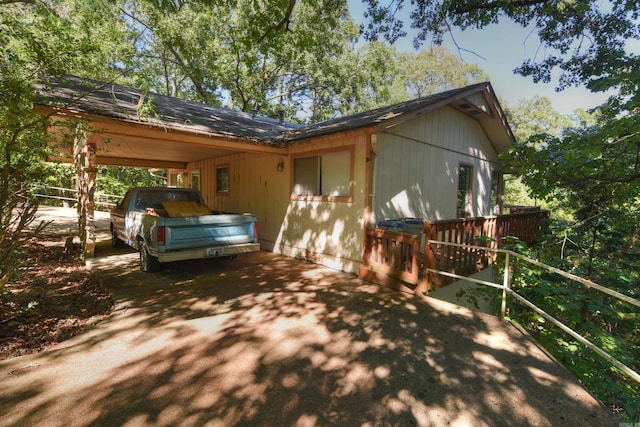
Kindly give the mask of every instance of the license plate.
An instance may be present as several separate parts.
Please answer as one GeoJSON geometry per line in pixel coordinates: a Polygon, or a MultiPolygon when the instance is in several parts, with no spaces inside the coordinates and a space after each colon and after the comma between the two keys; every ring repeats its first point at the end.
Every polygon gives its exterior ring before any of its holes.
{"type": "Polygon", "coordinates": [[[207,248],[206,251],[207,256],[211,257],[215,257],[220,255],[221,254],[221,250],[218,248],[207,248]]]}

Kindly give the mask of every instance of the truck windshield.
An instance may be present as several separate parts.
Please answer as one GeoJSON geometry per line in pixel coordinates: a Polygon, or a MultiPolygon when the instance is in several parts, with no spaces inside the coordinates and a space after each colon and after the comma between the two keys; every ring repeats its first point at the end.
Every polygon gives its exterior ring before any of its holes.
{"type": "Polygon", "coordinates": [[[136,203],[136,209],[145,209],[149,208],[158,209],[163,209],[162,201],[179,201],[200,203],[200,201],[197,193],[193,191],[176,190],[172,191],[162,190],[164,191],[141,191],[138,195],[136,203]]]}

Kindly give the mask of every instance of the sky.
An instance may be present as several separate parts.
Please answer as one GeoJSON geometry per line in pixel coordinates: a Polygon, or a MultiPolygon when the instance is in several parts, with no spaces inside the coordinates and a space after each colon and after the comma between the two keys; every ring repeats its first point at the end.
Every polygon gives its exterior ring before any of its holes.
{"type": "MultiPolygon", "coordinates": [[[[480,30],[465,30],[453,29],[452,35],[445,35],[444,44],[452,54],[459,56],[465,63],[477,64],[488,76],[498,98],[508,106],[515,107],[524,99],[532,99],[536,96],[546,97],[550,99],[555,110],[563,114],[569,114],[579,108],[587,110],[603,103],[607,96],[601,93],[592,93],[584,88],[570,88],[559,92],[555,91],[557,80],[549,83],[534,83],[530,77],[524,77],[514,74],[513,70],[523,63],[523,59],[542,54],[537,37],[531,31],[513,23],[507,19],[480,30]],[[464,50],[459,51],[458,47],[464,50]]],[[[415,51],[409,21],[405,18],[405,30],[410,34],[395,44],[399,51],[415,51]]],[[[363,21],[363,4],[358,0],[348,0],[351,15],[358,23],[363,21]]],[[[559,72],[554,72],[556,80],[559,72]]]]}

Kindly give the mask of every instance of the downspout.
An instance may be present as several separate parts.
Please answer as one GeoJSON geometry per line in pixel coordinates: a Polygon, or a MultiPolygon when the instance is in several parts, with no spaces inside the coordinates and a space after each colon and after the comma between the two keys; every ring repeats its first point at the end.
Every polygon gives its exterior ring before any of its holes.
{"type": "Polygon", "coordinates": [[[366,193],[365,208],[365,226],[375,223],[375,215],[373,207],[375,202],[375,195],[376,185],[375,172],[377,153],[377,133],[375,133],[370,135],[367,145],[366,161],[367,161],[366,193]]]}
{"type": "Polygon", "coordinates": [[[362,228],[362,254],[361,252],[362,262],[361,271],[366,271],[369,264],[367,257],[367,244],[368,238],[367,233],[367,229],[375,220],[373,210],[373,205],[375,198],[375,167],[377,152],[377,134],[373,133],[369,137],[366,143],[365,156],[366,160],[365,179],[365,198],[363,219],[362,228]]]}

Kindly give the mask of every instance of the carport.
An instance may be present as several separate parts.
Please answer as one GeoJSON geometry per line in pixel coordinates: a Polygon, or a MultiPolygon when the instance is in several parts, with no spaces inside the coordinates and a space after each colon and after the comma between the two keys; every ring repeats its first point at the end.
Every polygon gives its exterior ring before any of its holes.
{"type": "Polygon", "coordinates": [[[37,107],[43,114],[50,115],[55,124],[49,131],[54,136],[56,155],[52,160],[75,163],[80,215],[80,236],[85,246],[85,256],[93,256],[95,247],[94,200],[97,166],[101,165],[185,170],[190,162],[238,152],[287,153],[284,144],[276,142],[279,134],[293,127],[281,121],[204,104],[141,91],[110,83],[105,83],[69,76],[61,80],[51,80],[40,84],[41,102],[37,107]]]}

